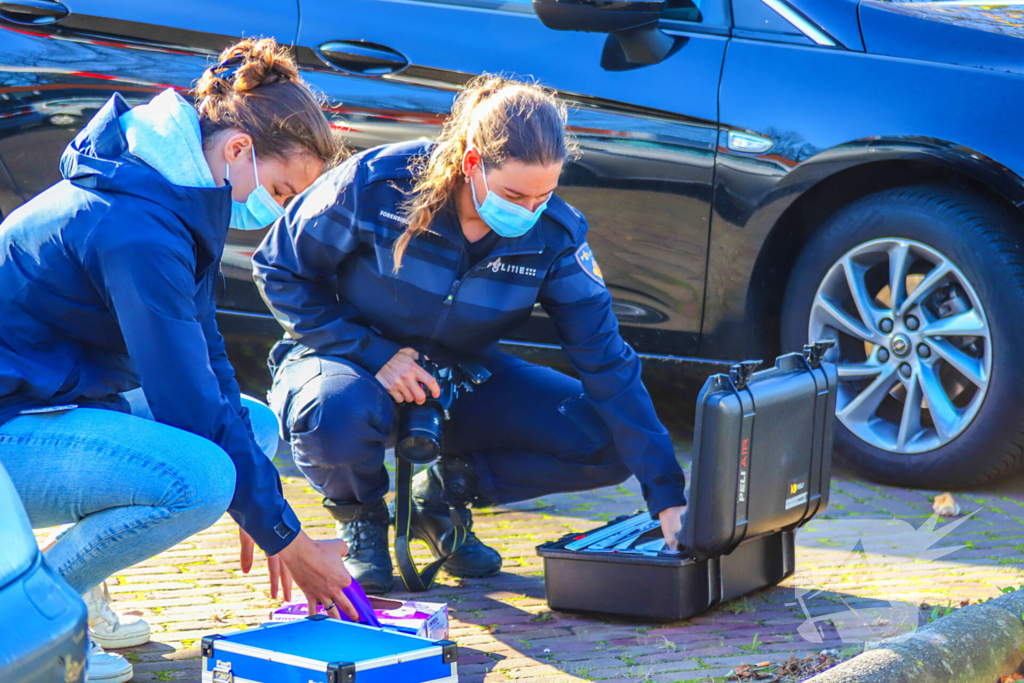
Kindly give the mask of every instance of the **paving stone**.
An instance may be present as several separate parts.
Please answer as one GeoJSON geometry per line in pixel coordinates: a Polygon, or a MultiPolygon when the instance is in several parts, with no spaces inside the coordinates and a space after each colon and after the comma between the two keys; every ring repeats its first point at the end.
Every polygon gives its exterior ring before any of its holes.
{"type": "MultiPolygon", "coordinates": [[[[634,479],[625,485],[591,492],[554,496],[475,513],[475,531],[504,554],[505,570],[500,576],[462,581],[443,574],[433,589],[414,598],[449,602],[452,636],[461,649],[460,682],[519,681],[541,683],[600,680],[606,683],[703,681],[725,676],[736,664],[776,661],[845,645],[827,615],[897,602],[941,605],[996,596],[1000,588],[1024,584],[1024,523],[1024,505],[982,492],[958,498],[964,510],[981,510],[936,544],[954,546],[972,542],[935,562],[892,556],[880,561],[849,553],[857,534],[819,518],[797,533],[797,572],[780,585],[733,601],[685,621],[665,624],[550,611],[545,602],[542,562],[533,547],[569,532],[589,529],[642,506],[634,479]],[[823,617],[823,643],[805,641],[798,631],[806,617],[796,598],[796,589],[825,592],[803,596],[810,617],[823,617]],[[748,652],[756,633],[756,650],[748,652]]],[[[115,609],[139,613],[154,626],[153,642],[127,651],[136,665],[135,681],[178,681],[200,683],[199,639],[211,633],[225,633],[262,624],[278,603],[270,599],[265,558],[258,555],[250,574],[240,572],[236,527],[227,515],[215,525],[158,556],[128,569],[109,581],[115,609]]],[[[826,515],[832,519],[905,519],[917,529],[930,513],[929,492],[875,486],[839,471],[826,515]]],[[[333,522],[324,512],[318,498],[285,458],[281,465],[285,493],[313,538],[333,537],[333,522]]],[[[878,627],[844,630],[848,637],[867,639],[878,627]]],[[[430,555],[423,547],[413,553],[423,562],[430,555]]],[[[414,597],[399,590],[391,597],[414,597]]],[[[923,624],[928,613],[913,614],[923,624]]],[[[938,531],[952,522],[940,520],[938,531]]]]}
{"type": "Polygon", "coordinates": [[[868,488],[862,482],[851,480],[833,482],[833,489],[838,490],[854,498],[865,501],[869,499],[881,497],[884,495],[868,488]]]}

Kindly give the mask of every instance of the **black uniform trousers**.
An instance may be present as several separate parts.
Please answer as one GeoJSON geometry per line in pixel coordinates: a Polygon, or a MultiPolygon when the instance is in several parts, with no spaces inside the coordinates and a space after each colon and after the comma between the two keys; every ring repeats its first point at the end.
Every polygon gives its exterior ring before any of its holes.
{"type": "MultiPolygon", "coordinates": [[[[609,430],[583,394],[581,382],[553,369],[534,365],[505,353],[493,352],[481,363],[493,374],[485,383],[460,396],[452,410],[444,441],[445,454],[469,456],[480,479],[480,495],[495,504],[519,501],[558,492],[590,490],[623,482],[632,474],[617,453],[609,430]]],[[[295,463],[319,494],[342,503],[370,503],[383,497],[389,489],[389,477],[384,465],[385,449],[395,444],[398,409],[389,394],[371,373],[343,358],[316,355],[285,359],[277,370],[268,401],[279,417],[283,439],[290,442],[295,463]]]]}

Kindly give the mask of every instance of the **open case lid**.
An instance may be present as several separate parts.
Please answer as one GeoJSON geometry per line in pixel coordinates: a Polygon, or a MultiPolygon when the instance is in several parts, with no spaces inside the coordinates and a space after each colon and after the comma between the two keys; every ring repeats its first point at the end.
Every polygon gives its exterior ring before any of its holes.
{"type": "Polygon", "coordinates": [[[699,394],[695,420],[694,445],[687,510],[679,537],[680,545],[697,560],[729,553],[744,539],[802,525],[827,505],[837,378],[836,366],[821,361],[832,340],[807,345],[802,354],[794,353],[780,356],[773,367],[755,372],[761,361],[750,361],[733,366],[729,375],[717,374],[709,377],[699,394]],[[798,487],[800,491],[788,496],[787,487],[798,487]]]}

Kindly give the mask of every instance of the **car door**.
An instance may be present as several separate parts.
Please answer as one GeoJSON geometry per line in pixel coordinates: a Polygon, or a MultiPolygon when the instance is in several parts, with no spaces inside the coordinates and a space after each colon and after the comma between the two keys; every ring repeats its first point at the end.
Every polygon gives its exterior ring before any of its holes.
{"type": "MultiPolygon", "coordinates": [[[[683,355],[695,352],[701,323],[717,128],[717,90],[728,33],[727,12],[713,0],[706,0],[704,22],[683,21],[680,15],[666,16],[660,28],[676,39],[673,53],[659,63],[640,67],[605,58],[606,35],[551,30],[543,25],[525,0],[302,0],[298,52],[310,81],[328,95],[335,123],[346,131],[350,144],[357,149],[398,140],[434,136],[447,115],[458,87],[476,74],[500,72],[533,79],[557,89],[570,106],[570,126],[580,141],[583,156],[565,169],[558,194],[584,213],[590,226],[589,240],[604,272],[625,337],[641,353],[683,355]]],[[[553,343],[553,331],[539,311],[513,338],[530,343],[553,343]]]]}
{"type": "Polygon", "coordinates": [[[60,179],[58,161],[66,145],[114,92],[120,92],[131,105],[144,102],[169,86],[186,93],[219,51],[244,35],[271,36],[288,45],[294,41],[298,25],[297,2],[176,0],[169,2],[140,3],[135,0],[77,0],[66,5],[50,0],[16,0],[0,4],[0,210],[4,215],[60,179]]]}

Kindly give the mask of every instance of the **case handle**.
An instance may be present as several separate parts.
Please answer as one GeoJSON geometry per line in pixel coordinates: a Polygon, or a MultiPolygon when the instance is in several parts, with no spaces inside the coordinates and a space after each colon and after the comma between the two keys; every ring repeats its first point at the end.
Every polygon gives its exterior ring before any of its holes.
{"type": "Polygon", "coordinates": [[[729,372],[729,376],[737,390],[743,390],[746,386],[751,376],[754,372],[761,364],[762,360],[750,360],[741,362],[731,366],[729,372]]]}
{"type": "Polygon", "coordinates": [[[835,345],[835,339],[826,339],[806,344],[803,348],[803,356],[813,370],[819,367],[827,351],[835,345]]]}

